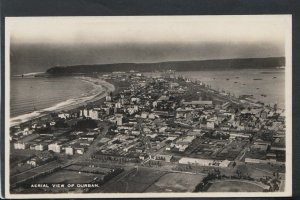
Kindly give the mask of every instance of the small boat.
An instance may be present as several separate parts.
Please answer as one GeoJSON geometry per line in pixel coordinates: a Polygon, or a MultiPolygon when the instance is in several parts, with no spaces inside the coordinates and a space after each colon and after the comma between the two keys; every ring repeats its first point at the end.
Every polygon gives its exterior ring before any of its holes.
{"type": "Polygon", "coordinates": [[[256,88],[257,90],[261,88],[256,88]]]}
{"type": "Polygon", "coordinates": [[[273,79],[276,79],[278,77],[273,77],[273,79]]]}
{"type": "Polygon", "coordinates": [[[242,85],[247,85],[245,83],[242,85]]]}
{"type": "Polygon", "coordinates": [[[255,80],[263,80],[260,78],[254,78],[256,79],[252,79],[255,80]]]}
{"type": "Polygon", "coordinates": [[[239,79],[241,77],[236,77],[234,78],[239,79]]]}
{"type": "Polygon", "coordinates": [[[228,77],[226,80],[230,80],[228,77]]]}
{"type": "Polygon", "coordinates": [[[262,97],[266,97],[268,95],[262,94],[261,95],[262,97]]]}
{"type": "Polygon", "coordinates": [[[235,84],[239,82],[234,82],[235,84]]]}

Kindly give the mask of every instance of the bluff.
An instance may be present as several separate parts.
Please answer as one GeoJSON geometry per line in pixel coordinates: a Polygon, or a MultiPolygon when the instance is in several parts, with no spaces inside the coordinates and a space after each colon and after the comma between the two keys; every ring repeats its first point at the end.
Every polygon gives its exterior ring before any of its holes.
{"type": "Polygon", "coordinates": [[[166,70],[185,71],[217,70],[243,69],[251,69],[272,68],[281,67],[285,65],[285,57],[269,57],[267,58],[251,58],[233,59],[211,60],[185,61],[174,61],[154,63],[124,63],[104,64],[84,65],[64,66],[60,66],[52,67],[45,72],[50,75],[68,75],[81,73],[85,74],[98,72],[99,73],[111,72],[116,71],[128,71],[133,70],[141,72],[162,71],[166,70]]]}

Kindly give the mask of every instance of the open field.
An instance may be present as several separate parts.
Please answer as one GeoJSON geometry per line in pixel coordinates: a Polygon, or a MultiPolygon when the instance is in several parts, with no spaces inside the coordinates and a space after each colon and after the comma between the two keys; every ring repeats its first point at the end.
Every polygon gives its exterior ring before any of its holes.
{"type": "Polygon", "coordinates": [[[90,173],[79,173],[74,171],[64,170],[60,170],[37,180],[36,183],[67,183],[65,184],[72,183],[88,183],[92,181],[97,175],[90,173]]]}
{"type": "Polygon", "coordinates": [[[242,181],[230,180],[226,180],[224,181],[218,181],[210,183],[211,184],[207,190],[207,192],[262,192],[263,190],[264,189],[257,184],[246,181],[242,181]]]}
{"type": "Polygon", "coordinates": [[[197,174],[176,173],[168,173],[163,176],[156,182],[147,189],[146,192],[193,192],[197,184],[200,183],[205,175],[197,174]]]}
{"type": "Polygon", "coordinates": [[[119,179],[112,183],[109,183],[109,187],[105,187],[103,191],[103,192],[108,193],[126,193],[124,192],[131,193],[138,193],[146,191],[148,187],[149,187],[155,182],[160,179],[160,177],[167,173],[165,172],[153,169],[142,168],[138,168],[138,169],[133,170],[125,176],[120,179],[119,179]]]}

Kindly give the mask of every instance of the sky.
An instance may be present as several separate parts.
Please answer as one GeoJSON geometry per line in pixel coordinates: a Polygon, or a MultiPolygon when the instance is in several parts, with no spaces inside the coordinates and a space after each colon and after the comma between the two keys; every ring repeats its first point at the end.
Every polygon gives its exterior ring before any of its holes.
{"type": "Polygon", "coordinates": [[[53,66],[61,66],[87,64],[98,64],[132,62],[136,63],[191,60],[266,57],[285,56],[285,47],[290,17],[286,15],[263,15],[241,16],[235,16],[132,16],[112,17],[108,16],[96,17],[14,17],[6,18],[6,29],[10,39],[10,64],[12,74],[44,71],[53,66]]]}

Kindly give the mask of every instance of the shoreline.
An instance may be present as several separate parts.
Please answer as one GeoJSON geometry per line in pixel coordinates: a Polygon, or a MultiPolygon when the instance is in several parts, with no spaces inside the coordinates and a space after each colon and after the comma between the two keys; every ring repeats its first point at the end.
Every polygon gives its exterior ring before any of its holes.
{"type": "MultiPolygon", "coordinates": [[[[26,114],[18,115],[20,116],[10,118],[10,127],[12,127],[44,116],[54,112],[57,112],[65,110],[70,110],[78,108],[79,106],[91,103],[94,103],[104,98],[107,93],[111,92],[115,92],[115,90],[118,90],[117,85],[113,82],[109,82],[105,81],[101,78],[95,78],[87,76],[73,76],[73,77],[89,83],[93,85],[95,87],[90,91],[89,92],[88,96],[80,96],[76,98],[72,98],[62,102],[60,102],[48,108],[43,109],[26,114]],[[100,92],[96,93],[98,89],[103,90],[100,92]]],[[[199,80],[188,76],[184,77],[189,78],[192,80],[199,80]]],[[[153,75],[153,73],[144,73],[149,75],[145,76],[153,75]]],[[[206,84],[208,84],[208,82],[204,81],[200,81],[206,84]]],[[[214,89],[217,93],[218,92],[215,87],[214,89]]],[[[284,109],[280,105],[279,108],[284,109]]],[[[257,98],[256,101],[260,101],[257,98]]]]}
{"type": "Polygon", "coordinates": [[[10,118],[10,122],[9,127],[11,127],[42,117],[54,112],[59,112],[65,110],[65,111],[74,109],[82,105],[83,105],[97,101],[103,98],[110,92],[114,92],[115,91],[115,87],[112,83],[107,82],[100,78],[84,77],[74,77],[80,79],[93,85],[95,87],[90,91],[89,92],[89,96],[82,96],[75,98],[68,99],[64,101],[58,103],[50,107],[46,108],[40,110],[10,118]],[[101,90],[101,92],[98,91],[101,90]]]}

